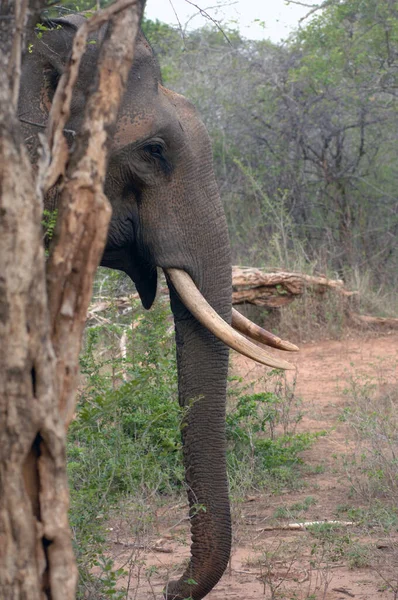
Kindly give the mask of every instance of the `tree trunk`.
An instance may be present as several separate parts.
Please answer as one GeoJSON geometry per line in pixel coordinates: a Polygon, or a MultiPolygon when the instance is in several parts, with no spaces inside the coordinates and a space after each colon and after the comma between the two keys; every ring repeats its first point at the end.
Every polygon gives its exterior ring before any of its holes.
{"type": "MultiPolygon", "coordinates": [[[[84,127],[88,134],[78,146],[79,160],[72,160],[61,201],[61,212],[65,221],[60,226],[48,269],[48,292],[46,288],[45,260],[41,229],[42,200],[36,189],[31,166],[21,138],[15,112],[20,53],[15,37],[21,38],[20,23],[25,23],[26,1],[6,4],[15,8],[6,18],[11,40],[7,40],[4,27],[0,26],[0,373],[0,600],[74,600],[77,575],[67,516],[69,501],[66,472],[66,425],[74,405],[79,348],[91,291],[93,274],[102,254],[110,210],[102,191],[106,162],[106,133],[116,116],[118,105],[132,60],[134,44],[143,3],[136,0],[121,0],[91,22],[91,26],[100,26],[111,14],[115,15],[100,58],[100,74],[94,100],[89,102],[84,127]],[[70,227],[78,211],[81,227],[70,227]],[[110,82],[113,92],[110,98],[107,89],[110,82]]],[[[55,142],[51,164],[57,163],[55,142]]],[[[70,157],[65,153],[61,158],[65,161],[70,157]]]]}
{"type": "Polygon", "coordinates": [[[56,359],[51,343],[45,277],[45,261],[41,230],[41,200],[34,192],[35,188],[28,156],[18,133],[18,127],[12,107],[11,90],[4,71],[0,69],[0,359],[0,599],[40,600],[47,597],[68,599],[74,597],[76,571],[67,519],[68,499],[65,453],[65,427],[58,415],[56,373],[56,359]]]}

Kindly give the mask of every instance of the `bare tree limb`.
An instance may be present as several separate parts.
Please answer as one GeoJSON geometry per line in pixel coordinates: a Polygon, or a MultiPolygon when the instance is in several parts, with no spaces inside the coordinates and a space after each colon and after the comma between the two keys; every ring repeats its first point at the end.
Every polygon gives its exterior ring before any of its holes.
{"type": "MultiPolygon", "coordinates": [[[[77,138],[76,156],[80,157],[77,163],[71,163],[62,192],[58,208],[59,212],[55,242],[49,259],[47,272],[51,326],[54,347],[58,358],[58,380],[60,384],[60,410],[67,423],[74,412],[74,395],[81,338],[91,294],[93,278],[105,244],[108,225],[111,213],[110,206],[103,192],[107,158],[106,149],[107,132],[116,119],[118,108],[132,61],[135,41],[140,17],[141,3],[136,0],[121,0],[111,7],[113,18],[102,46],[99,62],[99,75],[96,89],[88,101],[81,136],[77,138]],[[126,32],[133,32],[126,38],[126,32]],[[131,7],[121,12],[122,8],[131,7]]],[[[93,20],[81,34],[77,32],[69,70],[74,70],[80,58],[77,53],[84,50],[87,32],[93,30],[93,20]]],[[[94,24],[99,25],[105,22],[105,10],[95,16],[94,24]]],[[[69,111],[65,104],[61,111],[63,116],[69,111]]],[[[66,80],[73,81],[74,75],[66,76],[66,80]]]]}
{"type": "Polygon", "coordinates": [[[111,18],[127,8],[140,5],[140,0],[118,0],[105,9],[99,11],[81,25],[75,36],[71,55],[68,66],[59,81],[53,100],[48,122],[47,141],[50,151],[44,154],[45,158],[39,167],[40,177],[39,183],[42,187],[44,194],[54,185],[60,176],[64,174],[69,155],[67,143],[63,134],[65,127],[70,115],[70,106],[73,88],[77,79],[81,60],[86,48],[87,38],[89,34],[97,30],[111,18]]]}
{"type": "Polygon", "coordinates": [[[305,16],[299,19],[299,23],[301,23],[310,17],[314,13],[324,9],[331,5],[336,1],[334,0],[325,0],[323,3],[315,5],[302,2],[298,0],[289,0],[287,4],[293,4],[307,8],[311,9],[305,16]]]}

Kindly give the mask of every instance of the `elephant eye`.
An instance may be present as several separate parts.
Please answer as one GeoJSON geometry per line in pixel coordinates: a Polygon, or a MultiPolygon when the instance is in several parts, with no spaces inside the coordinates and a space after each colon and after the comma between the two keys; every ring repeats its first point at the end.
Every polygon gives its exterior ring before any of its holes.
{"type": "Polygon", "coordinates": [[[172,166],[168,158],[166,150],[166,145],[161,141],[155,140],[147,143],[141,147],[141,151],[139,153],[144,162],[150,167],[152,172],[157,172],[158,169],[166,175],[169,175],[172,170],[172,166]]]}
{"type": "Polygon", "coordinates": [[[152,156],[154,157],[161,158],[163,155],[163,146],[160,144],[156,143],[152,143],[145,146],[145,150],[152,156]]]}

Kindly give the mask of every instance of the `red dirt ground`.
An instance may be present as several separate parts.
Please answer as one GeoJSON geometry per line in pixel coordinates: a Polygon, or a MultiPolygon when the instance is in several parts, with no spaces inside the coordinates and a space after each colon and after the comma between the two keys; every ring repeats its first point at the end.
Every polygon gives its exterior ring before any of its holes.
{"type": "MultiPolygon", "coordinates": [[[[305,464],[315,467],[312,473],[305,477],[305,487],[296,491],[282,490],[279,495],[258,494],[233,507],[234,521],[234,544],[230,568],[212,593],[206,597],[210,600],[258,600],[270,598],[325,600],[370,600],[395,598],[374,570],[368,567],[350,569],[345,559],[314,560],[311,554],[312,538],[307,531],[294,532],[282,530],[264,531],[264,526],[269,523],[277,507],[290,506],[311,496],[315,501],[300,519],[306,521],[343,518],[335,516],[337,507],[344,505],[354,506],[355,502],[350,496],[350,486],[341,467],[337,465],[335,457],[346,452],[353,440],[347,440],[348,428],[338,418],[347,401],[344,391],[350,384],[351,377],[363,373],[388,385],[397,385],[398,345],[398,334],[379,337],[348,338],[340,341],[325,341],[301,345],[299,355],[289,355],[297,366],[297,379],[296,394],[302,398],[305,416],[300,425],[300,431],[328,430],[328,435],[319,439],[305,454],[305,464]],[[265,559],[265,553],[272,557],[271,563],[265,559]],[[318,464],[323,466],[321,472],[315,468],[318,464]],[[271,594],[271,586],[277,589],[271,594]]],[[[124,536],[115,524],[110,533],[111,540],[123,542],[113,546],[112,554],[117,566],[132,564],[129,598],[141,600],[162,598],[161,590],[168,576],[174,577],[173,572],[182,573],[181,563],[189,554],[188,529],[185,521],[187,506],[180,506],[159,510],[157,516],[159,521],[158,536],[151,539],[152,550],[137,549],[138,543],[131,537],[124,536]]],[[[264,369],[243,358],[235,355],[233,359],[234,371],[248,380],[255,380],[264,375],[264,369]]],[[[343,534],[349,527],[343,527],[339,534],[343,534]]],[[[364,543],[363,533],[358,533],[364,543]]],[[[355,535],[355,527],[349,530],[355,535]]]]}

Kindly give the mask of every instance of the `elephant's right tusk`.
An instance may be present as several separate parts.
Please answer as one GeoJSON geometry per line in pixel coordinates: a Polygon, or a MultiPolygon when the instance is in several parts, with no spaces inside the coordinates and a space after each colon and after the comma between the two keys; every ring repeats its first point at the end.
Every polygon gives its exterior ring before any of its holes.
{"type": "Polygon", "coordinates": [[[283,360],[270,355],[247,339],[235,330],[221,318],[205,299],[198,289],[189,275],[183,270],[168,267],[165,271],[185,306],[199,322],[229,347],[246,356],[262,364],[275,368],[287,370],[294,369],[294,366],[283,360]]]}
{"type": "Polygon", "coordinates": [[[266,345],[282,350],[295,352],[299,351],[299,348],[291,342],[284,340],[276,336],[257,325],[233,308],[232,311],[232,326],[235,330],[239,331],[254,340],[266,345]]]}

